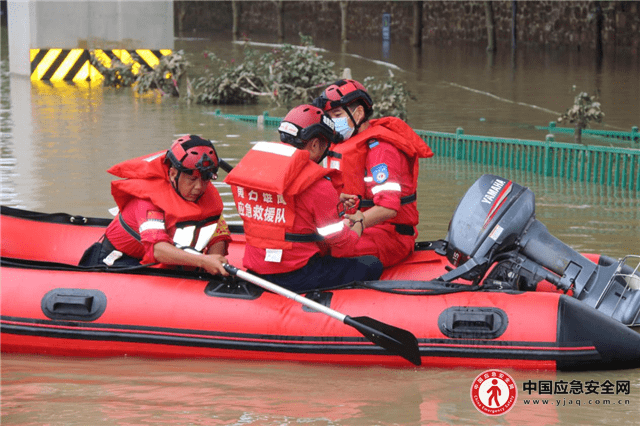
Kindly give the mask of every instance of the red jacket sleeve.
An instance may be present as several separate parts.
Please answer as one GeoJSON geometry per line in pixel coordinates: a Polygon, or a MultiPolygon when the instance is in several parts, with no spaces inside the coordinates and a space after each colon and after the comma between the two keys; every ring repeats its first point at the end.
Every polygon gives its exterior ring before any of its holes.
{"type": "Polygon", "coordinates": [[[165,242],[172,243],[172,239],[166,231],[164,219],[164,212],[148,200],[136,199],[128,203],[123,212],[123,218],[127,224],[140,234],[141,240],[144,250],[144,254],[141,264],[157,263],[154,254],[154,245],[160,242],[165,242]]]}
{"type": "Polygon", "coordinates": [[[378,142],[371,147],[366,160],[366,175],[365,179],[366,183],[367,196],[373,198],[374,204],[397,211],[400,209],[402,192],[407,190],[405,180],[410,179],[409,172],[409,162],[405,155],[392,145],[388,143],[378,142]]]}
{"type": "Polygon", "coordinates": [[[358,240],[358,236],[356,232],[352,231],[339,216],[337,206],[339,202],[339,196],[335,189],[329,180],[325,179],[321,179],[310,187],[299,198],[299,202],[304,203],[307,210],[312,213],[312,220],[317,233],[324,237],[324,241],[330,248],[332,256],[339,257],[350,257],[355,256],[355,246],[358,240]]]}

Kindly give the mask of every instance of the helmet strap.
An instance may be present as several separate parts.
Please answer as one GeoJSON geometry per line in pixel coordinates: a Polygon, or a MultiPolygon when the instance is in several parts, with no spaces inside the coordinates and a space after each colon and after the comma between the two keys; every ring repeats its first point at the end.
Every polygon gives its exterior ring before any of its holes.
{"type": "Polygon", "coordinates": [[[320,164],[327,156],[329,152],[329,147],[330,149],[331,143],[329,142],[327,142],[326,147],[321,157],[320,158],[317,163],[320,164]]]}
{"type": "Polygon", "coordinates": [[[180,176],[182,172],[178,169],[174,167],[170,167],[168,173],[169,180],[172,186],[175,191],[181,198],[186,200],[182,195],[179,190],[178,187],[178,181],[180,176]],[[171,168],[175,169],[177,173],[173,179],[171,177],[171,171],[170,173],[171,168]]]}
{"type": "Polygon", "coordinates": [[[354,125],[354,131],[352,135],[353,136],[357,134],[362,123],[356,123],[356,121],[352,113],[347,105],[346,104],[343,108],[354,125]]]}

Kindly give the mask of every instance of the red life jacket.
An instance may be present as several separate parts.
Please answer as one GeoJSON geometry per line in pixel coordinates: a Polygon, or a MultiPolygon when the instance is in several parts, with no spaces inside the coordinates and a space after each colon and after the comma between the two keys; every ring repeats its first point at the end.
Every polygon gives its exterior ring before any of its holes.
{"type": "MultiPolygon", "coordinates": [[[[214,234],[216,224],[222,212],[223,204],[219,194],[212,184],[208,184],[204,193],[196,203],[188,201],[179,196],[170,183],[168,176],[169,165],[164,163],[166,150],[158,153],[125,161],[110,168],[107,172],[125,179],[113,181],[111,185],[112,194],[120,210],[133,198],[148,200],[164,212],[164,218],[165,228],[177,246],[184,249],[189,248],[202,252],[214,234]]],[[[134,237],[138,230],[128,229],[121,219],[121,224],[128,233],[134,237]]]]}
{"type": "MultiPolygon", "coordinates": [[[[419,158],[428,158],[434,155],[428,145],[402,120],[396,117],[384,117],[379,119],[373,119],[369,121],[370,125],[367,129],[353,136],[344,142],[332,145],[327,158],[327,164],[329,168],[341,170],[343,173],[342,177],[344,181],[343,193],[358,195],[363,198],[365,197],[365,162],[369,150],[367,142],[374,140],[390,143],[405,154],[413,166],[411,170],[414,192],[417,188],[417,183],[419,167],[419,158]]],[[[366,201],[362,206],[367,206],[366,201]]]]}
{"type": "Polygon", "coordinates": [[[225,182],[231,185],[238,213],[242,217],[247,243],[255,247],[266,249],[292,249],[292,242],[310,242],[314,244],[322,239],[318,234],[294,234],[293,226],[296,215],[295,196],[301,193],[318,180],[326,176],[335,175],[335,171],[329,170],[309,160],[308,152],[283,143],[259,142],[246,154],[240,162],[225,178],[225,182]]]}

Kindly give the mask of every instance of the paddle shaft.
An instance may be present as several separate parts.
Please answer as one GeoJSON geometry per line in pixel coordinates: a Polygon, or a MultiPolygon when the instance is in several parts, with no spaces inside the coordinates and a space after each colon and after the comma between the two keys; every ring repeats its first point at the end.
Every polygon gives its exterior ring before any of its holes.
{"type": "Polygon", "coordinates": [[[240,278],[253,283],[263,288],[293,300],[306,306],[312,309],[323,313],[343,323],[347,315],[343,314],[307,298],[301,295],[279,286],[261,278],[246,272],[228,264],[224,264],[224,268],[232,275],[236,275],[240,278]]]}
{"type": "Polygon", "coordinates": [[[226,160],[219,159],[219,167],[223,170],[228,173],[232,170],[233,170],[233,166],[232,166],[225,161],[226,160]]]}
{"type": "Polygon", "coordinates": [[[364,316],[354,318],[336,311],[289,290],[254,275],[241,270],[229,264],[224,264],[224,268],[232,275],[253,283],[263,288],[293,300],[309,308],[327,315],[345,324],[354,328],[370,341],[392,353],[403,357],[415,365],[421,365],[421,358],[417,339],[413,334],[406,330],[398,328],[371,318],[364,316]]]}

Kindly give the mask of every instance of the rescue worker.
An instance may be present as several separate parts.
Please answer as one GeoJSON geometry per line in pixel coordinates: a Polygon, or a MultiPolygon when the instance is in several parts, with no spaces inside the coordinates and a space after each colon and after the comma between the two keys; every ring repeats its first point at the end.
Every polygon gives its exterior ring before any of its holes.
{"type": "Polygon", "coordinates": [[[169,150],[125,161],[110,168],[107,172],[124,179],[111,182],[112,194],[120,211],[107,228],[103,238],[86,251],[79,265],[86,266],[105,265],[112,266],[126,266],[160,264],[165,267],[173,265],[201,268],[212,274],[228,275],[223,266],[231,238],[228,227],[222,215],[223,203],[211,180],[217,178],[219,159],[211,142],[195,135],[187,135],[175,140],[169,150]]]}
{"type": "Polygon", "coordinates": [[[374,255],[380,259],[385,267],[395,265],[413,253],[416,239],[419,216],[416,203],[419,159],[433,156],[432,151],[418,135],[401,119],[394,117],[385,117],[378,119],[370,119],[373,112],[373,101],[362,84],[354,80],[340,80],[329,86],[313,103],[324,110],[333,119],[337,132],[343,136],[344,142],[333,145],[327,159],[327,167],[342,170],[345,187],[341,196],[351,207],[358,203],[364,214],[365,230],[356,247],[357,255],[374,255]]]}
{"type": "Polygon", "coordinates": [[[301,105],[291,110],[284,118],[279,128],[281,143],[258,142],[228,175],[224,181],[231,185],[238,212],[242,218],[247,241],[243,262],[244,267],[270,281],[296,292],[335,287],[358,280],[377,280],[382,272],[382,263],[374,256],[354,257],[354,249],[364,226],[362,213],[358,212],[351,216],[351,221],[340,218],[338,208],[341,204],[335,181],[340,176],[339,172],[325,168],[318,164],[324,158],[331,143],[341,140],[334,128],[332,120],[318,108],[310,105],[301,105]]]}

